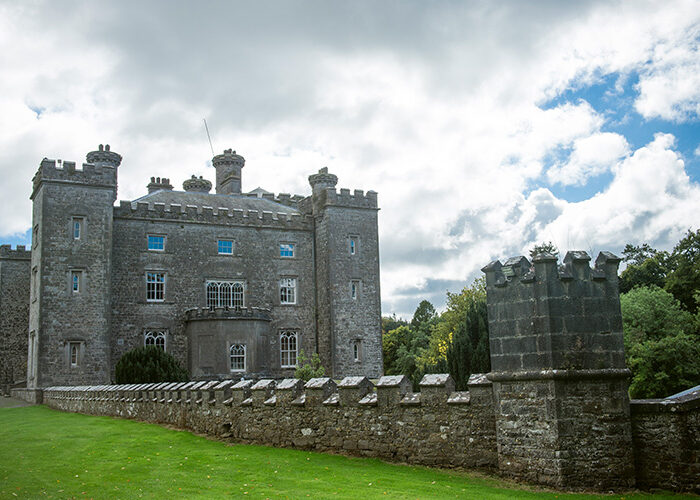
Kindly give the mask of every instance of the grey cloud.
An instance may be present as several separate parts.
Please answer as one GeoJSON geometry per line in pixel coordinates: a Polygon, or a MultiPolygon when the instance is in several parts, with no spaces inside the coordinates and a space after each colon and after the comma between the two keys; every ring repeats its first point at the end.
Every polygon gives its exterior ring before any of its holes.
{"type": "Polygon", "coordinates": [[[418,305],[423,300],[428,300],[438,309],[444,308],[446,300],[446,291],[457,292],[473,281],[473,279],[468,280],[453,279],[455,280],[437,279],[429,279],[421,286],[407,287],[396,290],[392,297],[388,300],[383,301],[382,309],[383,309],[382,315],[388,315],[394,313],[401,317],[410,318],[418,305]]]}

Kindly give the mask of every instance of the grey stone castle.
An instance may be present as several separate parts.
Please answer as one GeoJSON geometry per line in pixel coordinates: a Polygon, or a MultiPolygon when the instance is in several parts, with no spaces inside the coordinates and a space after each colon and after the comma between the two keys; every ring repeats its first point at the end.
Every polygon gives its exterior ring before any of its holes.
{"type": "Polygon", "coordinates": [[[43,159],[33,181],[33,231],[31,249],[2,247],[0,254],[0,304],[5,378],[17,380],[26,365],[27,388],[111,382],[116,363],[126,351],[152,343],[177,357],[195,379],[292,376],[300,351],[319,354],[328,376],[382,375],[377,207],[377,193],[334,189],[338,179],[325,168],[310,176],[311,196],[274,195],[260,190],[242,194],[241,177],[245,159],[230,149],[212,159],[216,174],[215,193],[211,193],[212,183],[200,177],[184,181],[184,191],[175,191],[167,178],[151,178],[146,196],[117,204],[117,172],[123,158],[102,144],[79,169],[73,162],[43,159]]]}

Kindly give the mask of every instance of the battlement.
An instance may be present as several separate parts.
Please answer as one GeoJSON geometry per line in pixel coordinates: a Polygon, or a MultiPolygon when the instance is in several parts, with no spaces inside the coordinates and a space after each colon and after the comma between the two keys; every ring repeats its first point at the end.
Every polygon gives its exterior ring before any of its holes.
{"type": "Polygon", "coordinates": [[[590,256],[584,251],[568,251],[562,264],[558,266],[556,257],[550,254],[540,254],[534,257],[531,264],[525,256],[519,256],[510,258],[503,264],[498,260],[491,262],[481,270],[486,274],[487,287],[502,287],[513,286],[518,283],[529,284],[546,281],[552,284],[558,282],[563,285],[574,282],[606,282],[610,285],[617,287],[617,271],[620,258],[609,252],[600,252],[593,268],[589,268],[590,256]]]}
{"type": "Polygon", "coordinates": [[[378,209],[377,193],[374,191],[369,191],[365,194],[363,190],[354,190],[351,195],[350,189],[341,188],[338,193],[335,188],[327,188],[321,192],[320,202],[321,206],[332,206],[358,208],[373,209],[378,209]]]}
{"type": "Polygon", "coordinates": [[[140,202],[120,201],[120,205],[114,208],[114,217],[125,219],[144,219],[226,225],[264,227],[298,230],[312,230],[312,219],[302,214],[253,210],[234,209],[230,210],[224,207],[217,208],[206,206],[140,202]]]}
{"type": "Polygon", "coordinates": [[[239,381],[216,381],[86,386],[64,386],[50,387],[44,390],[45,399],[60,400],[175,403],[183,405],[206,404],[227,407],[257,407],[282,406],[292,408],[315,406],[377,407],[381,410],[394,407],[482,405],[491,406],[491,383],[486,380],[483,374],[475,374],[470,377],[468,392],[454,392],[454,380],[447,374],[431,374],[424,377],[420,384],[420,392],[410,392],[411,384],[406,376],[383,376],[375,384],[365,377],[347,377],[338,383],[329,378],[315,378],[305,382],[300,379],[290,378],[277,381],[269,379],[239,381]]]}
{"type": "Polygon", "coordinates": [[[593,268],[589,266],[590,257],[584,251],[573,251],[566,254],[563,264],[558,267],[556,258],[549,254],[536,255],[532,264],[523,256],[514,257],[501,264],[498,260],[490,263],[481,270],[486,274],[490,345],[493,372],[537,372],[543,370],[625,370],[617,271],[620,259],[609,252],[600,252],[593,268]]]}
{"type": "Polygon", "coordinates": [[[263,193],[260,196],[256,193],[247,193],[243,196],[247,196],[249,198],[261,198],[281,204],[290,207],[297,208],[300,202],[307,197],[300,195],[292,195],[288,193],[281,193],[277,195],[273,193],[263,193]]]}
{"type": "Polygon", "coordinates": [[[11,260],[31,260],[31,250],[26,249],[25,245],[18,245],[13,249],[11,245],[8,244],[4,245],[0,245],[0,259],[11,260]]]}
{"type": "Polygon", "coordinates": [[[52,182],[117,188],[117,168],[121,163],[122,156],[109,150],[109,146],[100,145],[98,151],[93,151],[87,154],[87,163],[83,163],[81,168],[76,168],[76,162],[57,160],[45,158],[41,161],[39,168],[33,178],[33,188],[32,199],[42,182],[52,182]]]}
{"type": "Polygon", "coordinates": [[[271,321],[271,310],[266,308],[250,307],[216,307],[214,308],[195,308],[187,309],[184,314],[186,321],[208,320],[215,319],[253,319],[267,321],[271,321]]]}

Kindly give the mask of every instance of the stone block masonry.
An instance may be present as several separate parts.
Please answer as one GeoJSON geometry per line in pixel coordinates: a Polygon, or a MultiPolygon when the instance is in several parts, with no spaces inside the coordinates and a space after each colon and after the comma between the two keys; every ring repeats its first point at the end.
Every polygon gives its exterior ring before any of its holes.
{"type": "MultiPolygon", "coordinates": [[[[251,381],[222,381],[67,387],[52,387],[43,391],[44,404],[59,410],[132,419],[175,426],[238,442],[376,457],[413,464],[497,471],[507,477],[518,477],[524,467],[521,462],[503,460],[500,455],[510,453],[509,447],[497,433],[495,396],[504,398],[493,391],[494,386],[484,374],[470,377],[469,391],[453,392],[453,380],[447,374],[425,376],[419,393],[410,393],[404,376],[383,377],[375,385],[365,377],[347,377],[337,384],[330,378],[312,379],[304,385],[298,379],[251,381]]],[[[634,462],[636,483],[639,487],[700,492],[699,430],[700,426],[700,389],[681,398],[631,401],[631,421],[634,462]]],[[[550,445],[538,428],[539,417],[530,412],[532,438],[523,444],[530,447],[533,457],[547,453],[550,445]]],[[[596,469],[596,458],[578,464],[581,474],[596,469]]],[[[606,440],[591,423],[589,440],[606,440]]],[[[37,394],[16,389],[13,395],[26,399],[37,394]]],[[[532,482],[544,482],[535,475],[532,482]]]]}
{"type": "Polygon", "coordinates": [[[425,379],[419,393],[405,392],[410,385],[405,377],[383,377],[376,383],[384,398],[369,397],[374,385],[365,377],[348,377],[338,384],[329,378],[313,379],[304,385],[299,379],[263,380],[253,385],[249,380],[233,385],[232,381],[168,384],[148,384],[124,386],[55,387],[44,390],[44,403],[53,408],[95,415],[107,415],[166,424],[240,442],[323,451],[341,452],[353,455],[378,457],[412,464],[494,470],[497,463],[493,406],[490,383],[477,375],[468,392],[456,393],[451,391],[455,384],[447,374],[440,379],[425,379]]]}
{"type": "Polygon", "coordinates": [[[8,393],[11,386],[16,383],[26,380],[27,372],[27,348],[29,308],[30,267],[31,251],[22,246],[18,246],[14,249],[9,245],[1,245],[0,250],[0,393],[8,393]]]}
{"type": "Polygon", "coordinates": [[[485,267],[492,371],[487,377],[494,383],[500,472],[505,476],[559,487],[626,488],[635,485],[635,477],[628,393],[629,370],[625,367],[622,327],[617,280],[617,267],[620,259],[609,253],[601,253],[593,270],[587,265],[591,258],[584,252],[567,252],[562,266],[557,266],[556,257],[547,254],[535,256],[533,265],[524,257],[514,257],[502,265],[498,260],[485,267]]]}

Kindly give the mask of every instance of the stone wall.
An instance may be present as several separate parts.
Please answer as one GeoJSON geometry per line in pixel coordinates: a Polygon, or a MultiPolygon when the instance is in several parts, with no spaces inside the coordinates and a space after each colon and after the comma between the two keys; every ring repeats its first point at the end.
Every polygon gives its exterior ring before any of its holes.
{"type": "Polygon", "coordinates": [[[27,374],[27,349],[29,310],[30,267],[31,251],[27,250],[22,245],[13,250],[9,245],[1,245],[0,250],[0,392],[7,392],[7,387],[15,383],[26,380],[27,374]]]}
{"type": "MultiPolygon", "coordinates": [[[[404,376],[383,376],[375,386],[364,377],[347,377],[337,384],[327,378],[313,379],[305,384],[296,379],[233,382],[223,381],[48,388],[43,393],[43,402],[52,408],[94,415],[114,416],[170,425],[238,442],[370,456],[414,464],[497,471],[507,477],[522,477],[522,471],[528,468],[537,472],[529,477],[530,482],[551,484],[550,471],[536,460],[550,447],[549,437],[538,431],[539,405],[532,402],[533,411],[525,412],[533,422],[530,438],[522,444],[530,449],[531,461],[527,464],[517,460],[506,463],[500,456],[511,456],[508,443],[497,442],[495,397],[503,399],[484,375],[472,375],[467,392],[453,392],[454,384],[448,375],[428,375],[422,380],[420,393],[409,393],[410,384],[404,376]]],[[[634,467],[637,487],[700,492],[700,389],[681,398],[632,401],[632,430],[634,461],[624,466],[634,467]]],[[[588,428],[586,433],[577,434],[585,450],[588,441],[610,442],[611,437],[587,417],[580,419],[588,428]]],[[[587,461],[568,462],[579,474],[592,473],[596,456],[587,461]]],[[[14,389],[13,396],[41,403],[41,392],[14,389]]],[[[600,398],[617,392],[600,384],[600,398]]],[[[589,399],[590,414],[596,413],[596,400],[589,399]]],[[[569,383],[565,390],[574,390],[569,383]]],[[[536,393],[529,400],[537,401],[536,393]]],[[[589,385],[582,386],[588,393],[589,385]]]]}
{"type": "Polygon", "coordinates": [[[365,377],[347,377],[337,385],[329,378],[313,379],[304,385],[299,379],[286,379],[276,384],[272,380],[246,381],[235,384],[231,381],[129,386],[55,387],[44,390],[44,403],[53,408],[95,415],[109,415],[167,424],[239,442],[371,456],[415,464],[488,469],[494,469],[497,461],[491,384],[482,376],[472,376],[469,392],[453,392],[454,384],[448,375],[430,375],[423,379],[420,393],[407,393],[411,385],[405,376],[382,377],[375,386],[365,377]]]}
{"type": "Polygon", "coordinates": [[[700,389],[696,388],[693,392],[661,400],[631,400],[632,428],[635,451],[635,461],[637,485],[643,488],[657,487],[667,489],[700,492],[700,389]]]}

